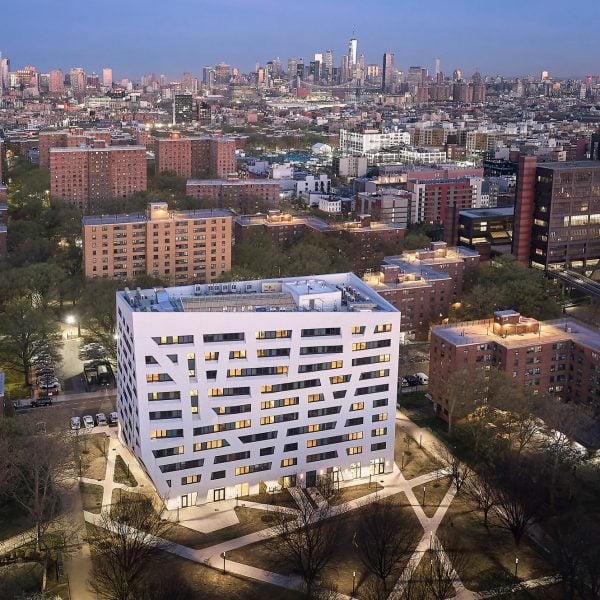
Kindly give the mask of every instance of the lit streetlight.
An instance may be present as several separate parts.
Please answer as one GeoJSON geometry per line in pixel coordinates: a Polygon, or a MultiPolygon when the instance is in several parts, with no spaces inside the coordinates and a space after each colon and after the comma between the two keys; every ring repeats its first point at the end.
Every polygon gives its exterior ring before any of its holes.
{"type": "Polygon", "coordinates": [[[355,586],[356,572],[357,571],[353,570],[352,575],[353,579],[352,580],[352,597],[354,596],[355,592],[355,586]]]}
{"type": "Polygon", "coordinates": [[[515,557],[515,578],[517,578],[518,572],[518,567],[519,561],[518,557],[515,557]]]}
{"type": "Polygon", "coordinates": [[[79,319],[74,315],[71,314],[66,316],[65,320],[66,324],[70,325],[71,326],[77,325],[77,333],[78,337],[81,337],[81,325],[79,319]]]}

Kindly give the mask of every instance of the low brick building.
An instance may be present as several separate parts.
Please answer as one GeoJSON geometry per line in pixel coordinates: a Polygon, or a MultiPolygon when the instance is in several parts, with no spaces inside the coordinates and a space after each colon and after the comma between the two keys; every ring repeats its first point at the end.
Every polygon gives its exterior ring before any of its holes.
{"type": "Polygon", "coordinates": [[[421,340],[427,339],[432,324],[438,324],[447,317],[451,304],[457,301],[463,291],[464,285],[479,264],[479,253],[465,248],[449,248],[445,242],[432,242],[430,249],[404,252],[402,255],[385,258],[380,272],[365,276],[365,281],[384,298],[402,312],[401,330],[405,337],[421,340]]]}
{"type": "Polygon", "coordinates": [[[543,322],[524,317],[512,310],[496,311],[494,318],[435,327],[432,331],[430,351],[429,394],[436,410],[440,416],[448,420],[448,379],[452,373],[462,369],[483,369],[495,368],[505,373],[524,386],[530,387],[534,393],[550,394],[558,400],[582,403],[600,410],[600,330],[570,318],[543,322]]]}
{"type": "Polygon", "coordinates": [[[186,182],[186,195],[202,200],[207,201],[208,205],[216,205],[222,208],[231,208],[243,213],[247,213],[269,209],[274,209],[279,206],[280,196],[280,185],[278,181],[261,179],[191,179],[186,182]]]}

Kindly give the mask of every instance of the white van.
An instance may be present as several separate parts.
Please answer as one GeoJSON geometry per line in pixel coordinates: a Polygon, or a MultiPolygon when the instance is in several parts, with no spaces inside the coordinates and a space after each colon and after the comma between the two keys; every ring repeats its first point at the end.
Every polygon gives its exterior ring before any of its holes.
{"type": "Polygon", "coordinates": [[[429,379],[427,374],[420,372],[414,374],[415,378],[417,378],[421,386],[422,385],[427,385],[428,383],[428,379],[429,379]]]}

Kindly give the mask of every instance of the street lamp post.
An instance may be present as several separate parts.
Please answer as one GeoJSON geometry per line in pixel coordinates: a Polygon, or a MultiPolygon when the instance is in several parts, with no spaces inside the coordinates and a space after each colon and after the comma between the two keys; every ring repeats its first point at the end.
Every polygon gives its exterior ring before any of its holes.
{"type": "Polygon", "coordinates": [[[79,319],[74,315],[67,315],[66,319],[65,320],[68,325],[77,325],[77,333],[78,337],[81,337],[81,324],[79,319]]]}
{"type": "Polygon", "coordinates": [[[224,551],[222,555],[223,559],[223,574],[226,574],[226,551],[224,551]]]}
{"type": "Polygon", "coordinates": [[[431,530],[430,535],[430,542],[429,547],[431,551],[432,548],[432,543],[433,533],[431,530]]]}
{"type": "Polygon", "coordinates": [[[425,505],[426,490],[426,486],[423,486],[423,499],[422,504],[424,508],[425,505]]]}
{"type": "Polygon", "coordinates": [[[518,567],[519,561],[518,557],[515,557],[515,578],[517,578],[518,574],[518,567]]]}
{"type": "Polygon", "coordinates": [[[422,446],[422,434],[420,434],[419,441],[419,448],[423,447],[422,446]]]}
{"type": "Polygon", "coordinates": [[[404,461],[405,453],[406,452],[402,451],[401,460],[401,470],[405,469],[404,468],[404,461]]]}
{"type": "Polygon", "coordinates": [[[352,580],[352,597],[354,596],[355,592],[355,586],[356,572],[357,571],[353,570],[352,575],[353,579],[352,580]]]}

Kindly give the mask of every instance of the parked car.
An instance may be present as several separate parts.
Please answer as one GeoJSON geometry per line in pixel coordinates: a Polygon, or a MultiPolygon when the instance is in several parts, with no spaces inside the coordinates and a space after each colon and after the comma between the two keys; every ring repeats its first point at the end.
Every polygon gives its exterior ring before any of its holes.
{"type": "Polygon", "coordinates": [[[31,406],[32,407],[52,406],[52,400],[50,396],[40,396],[40,397],[30,402],[31,406]]]}
{"type": "Polygon", "coordinates": [[[401,380],[401,386],[402,388],[410,386],[406,378],[402,377],[401,380]]]}
{"type": "Polygon", "coordinates": [[[428,379],[429,379],[427,374],[420,372],[419,373],[415,373],[414,377],[417,379],[420,385],[427,385],[428,383],[428,379]]]}
{"type": "Polygon", "coordinates": [[[420,381],[413,375],[407,375],[405,378],[409,387],[414,387],[420,384],[420,381]]]}
{"type": "Polygon", "coordinates": [[[70,425],[72,430],[79,430],[81,427],[81,418],[78,416],[72,416],[70,420],[70,425]]]}
{"type": "Polygon", "coordinates": [[[108,421],[109,425],[114,425],[118,424],[118,413],[116,412],[111,412],[108,416],[108,421]]]}
{"type": "Polygon", "coordinates": [[[51,391],[49,390],[57,392],[61,390],[60,383],[56,380],[51,380],[49,381],[43,381],[39,383],[39,388],[44,390],[51,391]]]}
{"type": "Polygon", "coordinates": [[[102,426],[107,425],[107,421],[106,417],[104,413],[99,413],[95,415],[96,421],[96,425],[98,426],[102,426]]]}
{"type": "Polygon", "coordinates": [[[42,378],[47,376],[54,377],[55,375],[55,371],[53,367],[51,366],[43,366],[45,367],[40,367],[36,369],[36,375],[38,378],[42,378]]]}
{"type": "Polygon", "coordinates": [[[84,415],[83,418],[83,423],[86,429],[92,429],[94,426],[94,420],[92,416],[90,415],[84,415]]]}

